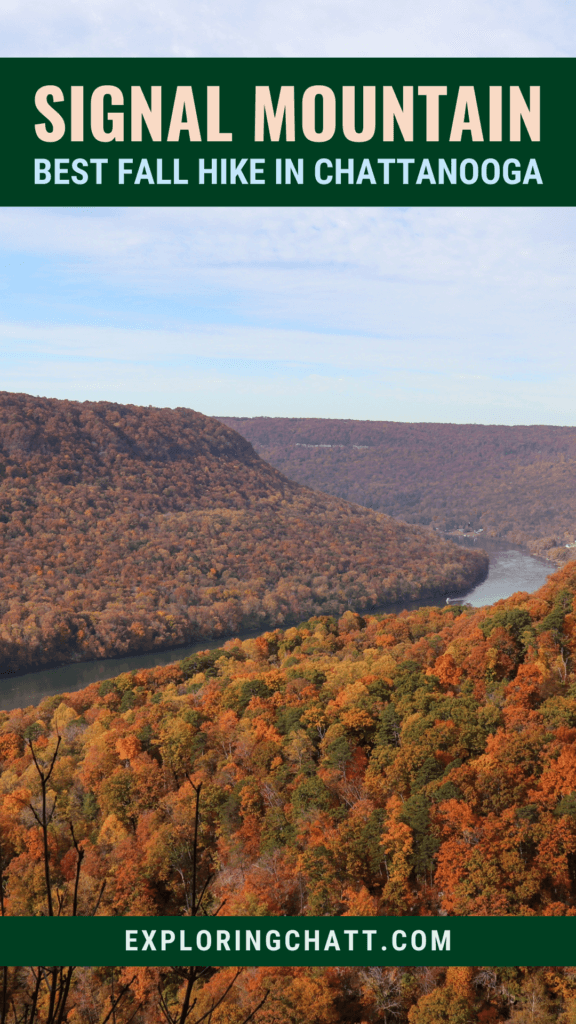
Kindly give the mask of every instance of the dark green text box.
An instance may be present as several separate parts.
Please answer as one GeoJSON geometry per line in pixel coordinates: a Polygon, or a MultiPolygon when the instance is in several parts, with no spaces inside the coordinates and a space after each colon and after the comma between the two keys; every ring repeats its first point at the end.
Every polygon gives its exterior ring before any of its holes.
{"type": "Polygon", "coordinates": [[[3,156],[0,166],[2,205],[40,206],[569,206],[575,203],[573,113],[576,97],[575,59],[31,59],[9,58],[0,60],[0,80],[7,100],[3,113],[3,156]],[[269,115],[262,115],[263,139],[258,142],[257,89],[269,89],[272,114],[276,112],[283,86],[294,101],[294,140],[288,140],[284,117],[277,141],[271,139],[269,115]],[[390,87],[402,109],[391,140],[385,141],[385,109],[393,112],[394,102],[390,87]],[[359,138],[366,124],[370,135],[370,103],[374,95],[374,133],[363,141],[359,138]],[[312,96],[314,139],[305,116],[306,96],[312,96]],[[170,139],[170,127],[185,121],[191,126],[170,139]],[[182,88],[192,100],[183,113],[182,88]],[[314,100],[315,86],[325,93],[314,100]],[[434,98],[430,90],[447,90],[434,98]]]}
{"type": "Polygon", "coordinates": [[[139,918],[117,917],[79,918],[39,918],[7,917],[0,919],[0,960],[6,965],[54,964],[86,966],[163,965],[281,965],[285,966],[376,965],[428,965],[573,966],[576,962],[576,918],[456,917],[289,918],[285,917],[231,918],[139,918]]]}

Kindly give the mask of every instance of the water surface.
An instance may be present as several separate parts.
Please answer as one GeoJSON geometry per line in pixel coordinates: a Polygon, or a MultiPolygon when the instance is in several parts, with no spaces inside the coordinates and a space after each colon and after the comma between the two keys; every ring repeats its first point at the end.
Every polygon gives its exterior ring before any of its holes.
{"type": "Polygon", "coordinates": [[[227,638],[220,638],[216,640],[205,640],[194,645],[144,654],[117,658],[101,659],[40,670],[26,674],[0,677],[0,709],[6,710],[38,703],[46,697],[57,693],[70,692],[81,689],[93,682],[115,677],[122,673],[144,668],[166,665],[184,658],[193,653],[222,646],[227,638]]]}
{"type": "Polygon", "coordinates": [[[524,551],[515,548],[495,546],[492,550],[488,550],[490,561],[488,576],[484,581],[476,586],[465,596],[464,601],[476,607],[492,604],[499,600],[504,599],[519,591],[532,592],[542,587],[555,568],[552,563],[532,556],[524,551]]]}
{"type": "MultiPolygon", "coordinates": [[[[39,703],[43,698],[59,693],[79,690],[93,682],[114,677],[124,672],[168,664],[201,650],[212,649],[223,645],[227,637],[210,641],[205,640],[190,646],[145,654],[72,664],[25,674],[0,677],[0,708],[5,710],[39,703]]],[[[517,591],[534,591],[544,584],[555,567],[551,563],[534,557],[522,550],[506,543],[480,538],[476,540],[462,538],[457,541],[465,546],[482,548],[489,554],[490,562],[488,577],[465,595],[453,595],[463,602],[479,607],[510,596],[517,591]]],[[[423,604],[444,605],[446,598],[440,597],[434,600],[404,602],[376,609],[380,612],[398,612],[405,608],[416,608],[423,604]]],[[[258,635],[261,630],[242,635],[242,638],[258,635]]]]}

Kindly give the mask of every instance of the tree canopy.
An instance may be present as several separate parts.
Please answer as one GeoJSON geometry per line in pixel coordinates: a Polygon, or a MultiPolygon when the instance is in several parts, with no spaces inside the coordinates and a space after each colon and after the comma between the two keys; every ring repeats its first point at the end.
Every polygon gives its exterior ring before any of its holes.
{"type": "MultiPolygon", "coordinates": [[[[300,625],[197,654],[166,667],[132,672],[44,701],[38,706],[0,714],[0,825],[3,911],[32,916],[48,912],[48,884],[54,908],[86,914],[188,914],[191,906],[190,871],[196,821],[195,789],[203,787],[197,844],[200,874],[211,875],[205,910],[235,915],[448,915],[576,915],[576,564],[569,564],[535,594],[520,593],[489,608],[431,607],[385,616],[315,616],[300,625]],[[48,845],[49,883],[46,874],[44,836],[48,845]],[[50,819],[44,828],[43,795],[50,819]],[[79,849],[84,857],[77,885],[79,849]]],[[[243,972],[213,1015],[213,1024],[237,1024],[270,991],[256,1018],[265,1024],[352,1021],[411,1024],[554,1021],[570,1024],[576,1017],[576,968],[252,968],[243,972]]],[[[160,1019],[159,994],[175,1007],[186,980],[143,969],[78,969],[70,983],[70,1021],[102,1021],[110,1008],[110,983],[125,992],[117,1021],[150,1024],[160,1019]]],[[[22,1015],[33,986],[28,967],[9,971],[8,992],[22,1015]]],[[[233,977],[222,971],[204,979],[196,1005],[208,1009],[233,977]]]]}
{"type": "Polygon", "coordinates": [[[218,421],[189,410],[60,401],[0,392],[0,673],[12,673],[46,665],[172,648],[199,640],[294,622],[314,614],[339,614],[350,605],[361,610],[402,599],[417,599],[465,590],[486,573],[485,555],[461,550],[426,531],[293,483],[262,460],[245,439],[218,421]]]}
{"type": "Polygon", "coordinates": [[[576,556],[576,548],[565,548],[576,540],[576,427],[419,423],[266,417],[244,418],[224,417],[220,419],[251,441],[263,458],[294,480],[409,522],[431,526],[442,532],[464,532],[482,529],[488,536],[503,538],[560,563],[576,556]]]}

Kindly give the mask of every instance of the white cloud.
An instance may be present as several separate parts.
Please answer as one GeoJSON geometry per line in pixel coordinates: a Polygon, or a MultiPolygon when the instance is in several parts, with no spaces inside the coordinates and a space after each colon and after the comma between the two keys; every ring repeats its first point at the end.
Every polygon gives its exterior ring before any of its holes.
{"type": "Polygon", "coordinates": [[[9,56],[358,56],[363,57],[450,56],[567,56],[573,54],[576,22],[574,5],[564,0],[520,0],[502,3],[479,0],[439,0],[434,5],[424,0],[409,0],[405,3],[377,0],[297,0],[281,5],[275,0],[261,0],[240,4],[227,0],[197,2],[166,0],[162,3],[106,0],[51,0],[4,0],[0,14],[1,54],[9,56]]]}
{"type": "MultiPolygon", "coordinates": [[[[107,398],[157,404],[191,404],[210,412],[297,414],[409,419],[572,422],[575,361],[573,357],[575,210],[501,209],[0,209],[0,281],[5,319],[0,328],[0,388],[76,398],[107,398]]],[[[0,54],[7,56],[568,56],[574,53],[575,5],[561,0],[498,3],[415,0],[402,4],[372,0],[306,0],[281,6],[269,0],[240,5],[225,0],[209,3],[169,0],[163,3],[62,0],[4,0],[0,12],[0,54]]]]}
{"type": "MultiPolygon", "coordinates": [[[[139,323],[138,302],[154,299],[169,329],[193,338],[203,323],[248,325],[235,353],[241,358],[259,358],[265,330],[268,349],[286,351],[273,332],[287,328],[300,332],[307,342],[295,346],[293,358],[316,362],[339,358],[338,334],[364,336],[363,345],[354,350],[359,363],[377,359],[382,342],[410,344],[412,354],[427,363],[441,356],[457,363],[481,353],[505,368],[507,359],[556,365],[572,354],[575,293],[575,211],[512,209],[427,209],[204,210],[135,209],[107,211],[5,210],[0,213],[0,243],[9,250],[39,257],[55,293],[64,289],[72,301],[91,293],[83,318],[103,329],[102,321],[139,323]],[[545,342],[553,334],[553,351],[545,342]]],[[[231,355],[230,342],[217,341],[218,355],[231,355]]],[[[78,314],[69,313],[69,322],[78,323],[78,314]]]]}

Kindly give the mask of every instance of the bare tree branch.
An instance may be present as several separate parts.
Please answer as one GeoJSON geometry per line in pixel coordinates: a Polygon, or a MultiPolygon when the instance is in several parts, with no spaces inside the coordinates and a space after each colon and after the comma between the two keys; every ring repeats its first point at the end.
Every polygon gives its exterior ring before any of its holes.
{"type": "Polygon", "coordinates": [[[72,822],[69,823],[73,844],[78,855],[76,871],[73,900],[72,916],[75,917],[77,914],[78,892],[79,882],[82,863],[85,852],[79,845],[76,839],[72,822]]]}
{"type": "Polygon", "coordinates": [[[46,772],[40,767],[31,738],[29,744],[35,766],[40,780],[42,801],[42,815],[41,819],[31,805],[35,818],[40,825],[43,836],[43,846],[45,877],[47,894],[48,916],[54,916],[54,912],[51,888],[48,836],[48,828],[53,816],[56,804],[55,797],[51,813],[48,817],[46,805],[47,787],[55,765],[61,742],[61,737],[59,736],[49,767],[46,772]]]}
{"type": "MultiPolygon", "coordinates": [[[[212,1014],[224,1000],[232,988],[238,978],[242,972],[242,969],[239,969],[222,995],[217,1001],[213,1003],[209,1011],[195,1021],[195,1024],[199,1024],[212,1014]]],[[[185,1024],[183,1020],[181,1024],[185,1024]]]]}
{"type": "Polygon", "coordinates": [[[116,998],[112,1003],[109,1012],[101,1023],[102,1024],[107,1024],[107,1023],[117,1007],[124,996],[129,990],[137,975],[134,975],[126,985],[124,985],[119,994],[116,998]]]}
{"type": "Polygon", "coordinates": [[[262,1000],[244,1020],[241,1024],[248,1024],[249,1021],[253,1019],[255,1015],[262,1007],[265,1003],[270,993],[270,990],[266,990],[265,994],[262,1000]]]}
{"type": "Polygon", "coordinates": [[[105,889],[106,888],[107,880],[105,879],[102,883],[98,897],[94,908],[90,916],[96,916],[97,911],[99,908],[100,903],[105,889]]]}

